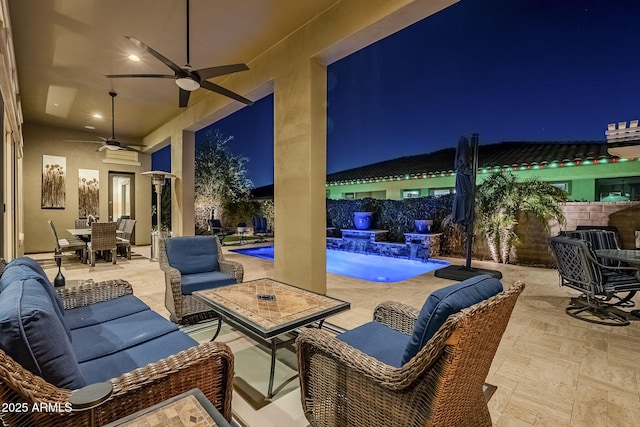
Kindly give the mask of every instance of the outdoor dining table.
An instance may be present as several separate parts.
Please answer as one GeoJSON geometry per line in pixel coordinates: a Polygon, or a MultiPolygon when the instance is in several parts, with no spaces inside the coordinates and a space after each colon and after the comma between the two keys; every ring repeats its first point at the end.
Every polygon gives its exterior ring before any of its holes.
{"type": "MultiPolygon", "coordinates": [[[[84,236],[88,237],[91,236],[91,228],[68,228],[70,229],[66,229],[69,233],[75,236],[84,236]]],[[[124,232],[123,230],[116,230],[116,235],[121,234],[125,233],[124,232]]]]}
{"type": "MultiPolygon", "coordinates": [[[[640,280],[640,250],[611,249],[603,249],[601,250],[596,250],[596,255],[605,258],[623,262],[626,263],[632,267],[637,268],[635,275],[638,280],[640,280]]],[[[631,314],[637,317],[640,317],[640,309],[630,310],[631,314]]]]}
{"type": "MultiPolygon", "coordinates": [[[[598,256],[605,258],[623,262],[628,263],[629,265],[640,269],[640,250],[613,249],[602,249],[595,251],[598,256]]],[[[636,273],[637,277],[640,273],[640,270],[636,273]]]]}

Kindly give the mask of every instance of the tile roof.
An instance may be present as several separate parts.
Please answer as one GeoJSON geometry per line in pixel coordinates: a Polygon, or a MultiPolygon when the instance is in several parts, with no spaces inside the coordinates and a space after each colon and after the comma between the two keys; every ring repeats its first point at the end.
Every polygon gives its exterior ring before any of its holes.
{"type": "MultiPolygon", "coordinates": [[[[479,146],[478,161],[479,169],[487,168],[543,165],[553,163],[572,162],[590,160],[610,159],[614,157],[607,152],[607,143],[603,141],[573,141],[571,142],[506,142],[479,146]]],[[[334,173],[327,175],[327,183],[333,183],[367,179],[414,176],[418,175],[445,174],[454,172],[455,148],[447,148],[432,153],[403,157],[363,166],[334,173]]]]}
{"type": "MultiPolygon", "coordinates": [[[[615,158],[607,152],[607,143],[603,141],[561,141],[557,142],[505,142],[479,146],[478,160],[478,169],[488,168],[521,167],[590,160],[589,161],[615,158]]],[[[327,175],[326,183],[346,183],[352,181],[385,178],[437,175],[442,174],[449,174],[454,172],[455,148],[447,148],[435,152],[398,158],[341,171],[327,175]]],[[[252,193],[255,198],[273,198],[273,184],[266,186],[254,189],[252,193]]]]}

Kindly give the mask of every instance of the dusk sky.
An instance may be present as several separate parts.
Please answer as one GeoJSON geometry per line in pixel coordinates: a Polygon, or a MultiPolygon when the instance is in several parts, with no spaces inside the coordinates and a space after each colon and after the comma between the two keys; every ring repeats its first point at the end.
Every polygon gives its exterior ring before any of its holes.
{"type": "MultiPolygon", "coordinates": [[[[460,136],[478,132],[481,145],[506,141],[605,141],[604,132],[608,123],[640,119],[639,105],[635,95],[640,75],[640,58],[637,53],[640,37],[636,29],[640,6],[638,0],[591,0],[569,1],[533,0],[463,0],[445,10],[333,64],[328,67],[327,173],[403,156],[425,153],[455,146],[460,136]]],[[[210,126],[235,137],[228,147],[234,152],[249,157],[248,174],[256,187],[273,183],[273,99],[271,95],[210,126]]]]}

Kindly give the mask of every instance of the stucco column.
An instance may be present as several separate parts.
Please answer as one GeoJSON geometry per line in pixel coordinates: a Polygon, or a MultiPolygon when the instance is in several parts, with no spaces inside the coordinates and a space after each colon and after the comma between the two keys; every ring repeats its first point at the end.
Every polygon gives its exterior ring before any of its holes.
{"type": "Polygon", "coordinates": [[[173,235],[186,236],[195,234],[194,209],[195,153],[195,132],[184,131],[178,131],[171,137],[171,162],[172,168],[171,172],[178,177],[172,179],[172,199],[171,203],[172,231],[173,235]]]}
{"type": "Polygon", "coordinates": [[[275,211],[275,279],[319,293],[326,293],[326,203],[325,194],[326,166],[326,66],[312,59],[307,59],[295,64],[289,63],[286,71],[277,77],[274,82],[274,183],[275,211]]]}

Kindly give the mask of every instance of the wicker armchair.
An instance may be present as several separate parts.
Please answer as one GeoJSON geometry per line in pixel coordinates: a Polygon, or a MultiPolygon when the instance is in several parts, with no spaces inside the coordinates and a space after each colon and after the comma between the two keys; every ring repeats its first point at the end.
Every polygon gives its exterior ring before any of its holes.
{"type": "MultiPolygon", "coordinates": [[[[109,399],[95,410],[97,425],[103,425],[195,388],[199,388],[227,420],[231,420],[232,379],[234,370],[233,355],[225,344],[212,342],[198,345],[156,362],[109,380],[113,387],[113,393],[109,399]]],[[[25,369],[0,349],[0,405],[12,408],[29,408],[26,412],[17,410],[0,413],[0,424],[13,426],[89,426],[89,412],[66,412],[73,390],[58,388],[25,369]],[[60,411],[32,412],[33,404],[49,404],[48,408],[60,408],[60,411]]],[[[123,281],[115,280],[59,290],[66,309],[85,305],[132,293],[131,285],[123,281]]]]}
{"type": "MultiPolygon", "coordinates": [[[[189,324],[196,323],[200,321],[217,317],[217,315],[207,306],[192,296],[189,292],[184,292],[182,279],[183,274],[179,269],[172,266],[167,255],[167,240],[172,239],[204,239],[204,236],[178,236],[180,237],[161,238],[159,242],[159,263],[160,269],[165,273],[165,305],[170,313],[170,319],[174,322],[182,324],[189,324]]],[[[244,272],[242,264],[234,261],[225,260],[221,245],[217,236],[206,236],[215,240],[215,246],[217,249],[217,260],[219,272],[235,279],[235,283],[240,283],[243,279],[244,272]]],[[[217,287],[212,283],[210,287],[217,287]]]]}
{"type": "MultiPolygon", "coordinates": [[[[377,359],[365,354],[323,330],[305,328],[297,339],[298,360],[303,408],[306,416],[312,426],[365,426],[369,427],[416,426],[492,426],[491,419],[483,391],[483,385],[518,296],[524,288],[524,283],[516,282],[511,288],[448,317],[436,333],[415,356],[399,368],[384,364],[377,359]]],[[[412,307],[388,301],[378,306],[374,313],[374,320],[406,334],[412,333],[419,311],[412,307]]]]}

